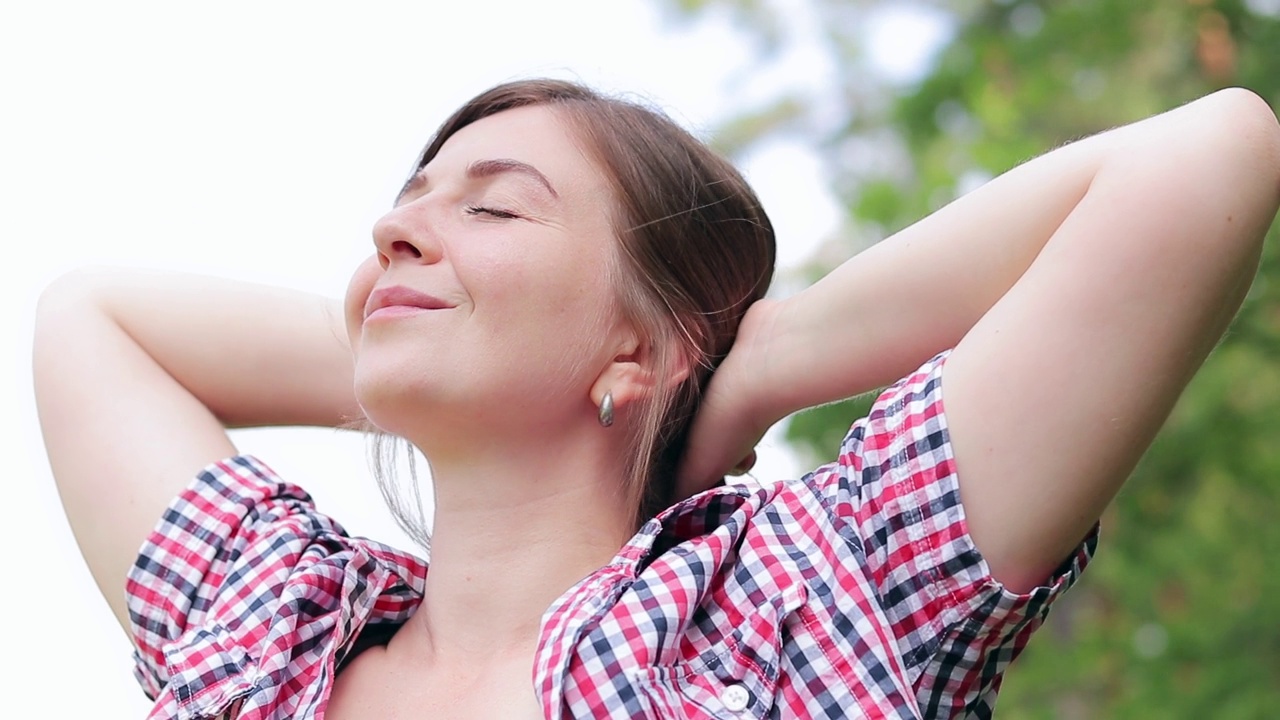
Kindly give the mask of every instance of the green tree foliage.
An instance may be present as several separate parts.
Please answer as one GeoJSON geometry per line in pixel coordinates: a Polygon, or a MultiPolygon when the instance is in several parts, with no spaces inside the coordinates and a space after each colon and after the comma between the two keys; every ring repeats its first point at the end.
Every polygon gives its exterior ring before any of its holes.
{"type": "MultiPolygon", "coordinates": [[[[1112,0],[907,3],[865,0],[806,0],[794,2],[819,19],[820,36],[791,40],[767,2],[738,0],[665,1],[689,15],[726,10],[761,42],[763,67],[786,42],[819,43],[836,63],[835,85],[821,98],[789,94],[726,125],[721,146],[738,153],[781,132],[804,138],[828,158],[834,186],[850,211],[844,241],[851,251],[919,218],[977,183],[1064,142],[1173,107],[1219,87],[1243,84],[1280,107],[1280,2],[1273,0],[1112,0]],[[944,18],[951,32],[920,79],[902,85],[877,76],[867,61],[865,27],[884,11],[902,12],[905,5],[944,18]]],[[[999,705],[1001,718],[1280,718],[1280,234],[1273,228],[1258,279],[1239,318],[1183,397],[1154,446],[1103,520],[1103,539],[1098,559],[1009,673],[999,705]]],[[[790,440],[818,456],[829,456],[852,418],[866,406],[852,401],[800,414],[789,425],[790,440]]]]}

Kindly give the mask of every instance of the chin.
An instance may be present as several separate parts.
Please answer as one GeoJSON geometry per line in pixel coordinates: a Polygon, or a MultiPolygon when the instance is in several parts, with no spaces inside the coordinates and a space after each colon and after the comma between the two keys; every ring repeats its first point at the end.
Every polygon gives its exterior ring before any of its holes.
{"type": "Polygon", "coordinates": [[[357,363],[354,387],[356,398],[370,423],[380,430],[404,437],[412,436],[416,425],[420,425],[424,418],[436,414],[432,408],[440,401],[432,387],[424,379],[416,378],[407,383],[404,372],[381,372],[369,367],[367,363],[357,363]]]}
{"type": "Polygon", "coordinates": [[[443,384],[438,377],[425,377],[419,365],[412,374],[401,372],[372,372],[374,368],[357,365],[354,387],[356,398],[369,422],[379,430],[408,439],[416,444],[422,439],[440,440],[473,434],[479,421],[473,418],[477,407],[474,396],[464,393],[458,382],[443,384]]]}

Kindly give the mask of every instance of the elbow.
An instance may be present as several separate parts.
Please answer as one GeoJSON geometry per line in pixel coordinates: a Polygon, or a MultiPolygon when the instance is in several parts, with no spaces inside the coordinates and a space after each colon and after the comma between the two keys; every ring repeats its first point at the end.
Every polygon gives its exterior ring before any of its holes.
{"type": "Polygon", "coordinates": [[[44,288],[37,301],[34,314],[33,361],[38,368],[56,358],[57,354],[69,351],[67,345],[74,343],[79,325],[89,313],[103,313],[99,291],[105,271],[99,268],[82,268],[61,275],[44,288]]]}
{"type": "Polygon", "coordinates": [[[89,292],[79,270],[59,277],[46,286],[39,296],[35,309],[35,335],[36,349],[39,350],[41,344],[58,336],[57,327],[64,318],[78,306],[82,306],[89,298],[89,292]]]}
{"type": "Polygon", "coordinates": [[[89,295],[82,271],[73,271],[57,278],[44,288],[38,299],[35,310],[35,327],[37,340],[48,335],[46,331],[50,325],[55,324],[73,308],[84,303],[89,295]]]}
{"type": "Polygon", "coordinates": [[[1230,88],[1213,93],[1202,100],[1205,111],[1198,128],[1197,141],[1207,149],[1205,177],[1201,178],[1202,196],[1223,212],[1226,226],[1213,233],[1215,252],[1224,252],[1240,260],[1240,270],[1251,278],[1260,259],[1265,238],[1280,206],[1280,124],[1273,109],[1254,92],[1241,88],[1230,88]]]}
{"type": "Polygon", "coordinates": [[[1203,102],[1211,104],[1212,114],[1208,133],[1226,146],[1222,150],[1225,161],[1234,166],[1237,181],[1257,189],[1259,199],[1269,203],[1272,218],[1280,201],[1280,123],[1273,108],[1262,98],[1251,90],[1237,87],[1218,91],[1206,97],[1203,102]]]}
{"type": "Polygon", "coordinates": [[[67,313],[95,306],[99,303],[100,290],[110,272],[106,267],[86,266],[68,272],[58,277],[45,287],[38,299],[35,312],[37,330],[67,313]]]}

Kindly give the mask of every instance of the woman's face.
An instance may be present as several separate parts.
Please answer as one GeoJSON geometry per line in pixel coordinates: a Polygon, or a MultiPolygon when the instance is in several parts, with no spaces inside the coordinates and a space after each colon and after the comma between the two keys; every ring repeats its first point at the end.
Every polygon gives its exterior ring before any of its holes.
{"type": "Polygon", "coordinates": [[[570,129],[553,110],[542,106],[508,110],[476,122],[455,133],[372,230],[376,253],[354,275],[346,298],[346,322],[356,361],[356,393],[370,420],[384,430],[410,437],[480,427],[506,432],[535,427],[546,431],[590,409],[590,387],[614,355],[624,331],[615,318],[615,293],[608,280],[615,240],[611,220],[614,203],[605,175],[586,156],[570,129]]]}

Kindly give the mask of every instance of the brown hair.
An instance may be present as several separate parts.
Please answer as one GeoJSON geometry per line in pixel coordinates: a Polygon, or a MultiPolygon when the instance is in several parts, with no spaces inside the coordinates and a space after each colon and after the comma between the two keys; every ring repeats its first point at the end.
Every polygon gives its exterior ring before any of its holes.
{"type": "MultiPolygon", "coordinates": [[[[657,376],[655,395],[624,410],[633,415],[625,469],[628,495],[635,501],[637,525],[674,501],[675,471],[702,391],[710,375],[732,346],[740,322],[747,308],[766,293],[775,267],[775,241],[772,226],[753,191],[734,167],[662,113],[635,102],[607,96],[573,82],[537,78],[501,84],[473,98],[444,122],[417,161],[414,172],[430,162],[448,139],[463,127],[489,116],[517,107],[548,106],[561,113],[611,181],[617,205],[614,220],[618,248],[612,273],[621,312],[641,336],[657,376]],[[670,370],[688,365],[689,376],[673,383],[670,370]]],[[[407,520],[403,502],[378,471],[379,483],[400,525],[420,542],[426,540],[424,531],[407,520]]]]}

